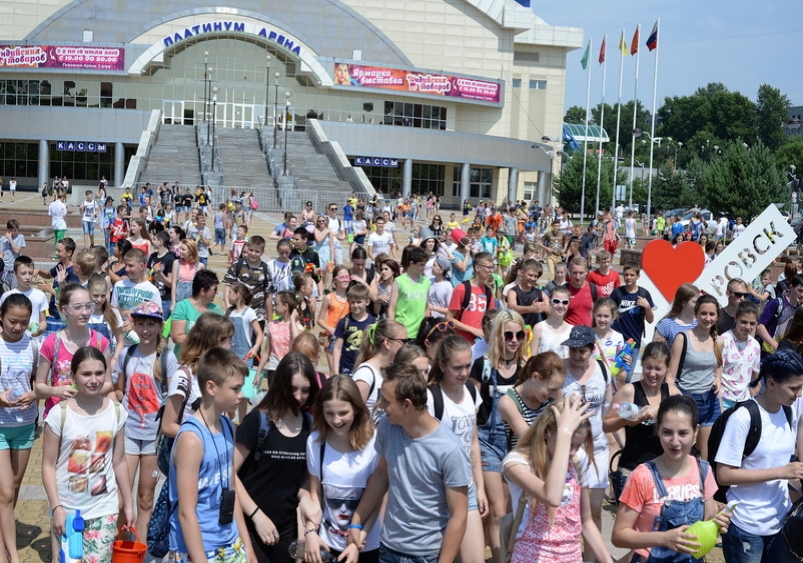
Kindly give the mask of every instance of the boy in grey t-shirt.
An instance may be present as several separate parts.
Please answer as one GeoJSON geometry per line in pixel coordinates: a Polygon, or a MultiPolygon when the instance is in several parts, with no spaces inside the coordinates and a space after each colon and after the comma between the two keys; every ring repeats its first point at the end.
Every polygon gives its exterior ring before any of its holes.
{"type": "Polygon", "coordinates": [[[378,507],[383,495],[388,491],[388,503],[382,527],[379,563],[396,563],[404,557],[424,558],[428,561],[455,561],[465,532],[468,510],[468,486],[471,480],[469,459],[453,434],[441,426],[439,421],[428,414],[426,385],[413,365],[395,364],[387,368],[380,394],[380,404],[386,415],[377,428],[376,449],[380,456],[379,466],[370,479],[349,527],[349,544],[362,545],[366,532],[361,526],[378,507]]]}

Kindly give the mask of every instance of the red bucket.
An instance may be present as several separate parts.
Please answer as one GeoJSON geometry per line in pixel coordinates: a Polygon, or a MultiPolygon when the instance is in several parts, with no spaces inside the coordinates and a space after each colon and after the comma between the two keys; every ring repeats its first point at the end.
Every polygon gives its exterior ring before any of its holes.
{"type": "Polygon", "coordinates": [[[118,540],[114,542],[112,553],[112,563],[143,563],[147,548],[146,544],[140,542],[137,534],[135,528],[128,526],[124,526],[121,531],[121,536],[127,530],[136,540],[118,540]]]}

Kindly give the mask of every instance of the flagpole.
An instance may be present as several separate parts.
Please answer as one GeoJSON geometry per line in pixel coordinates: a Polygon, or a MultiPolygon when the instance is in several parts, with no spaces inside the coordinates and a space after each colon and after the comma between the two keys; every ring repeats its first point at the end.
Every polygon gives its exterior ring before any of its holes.
{"type": "MultiPolygon", "coordinates": [[[[620,43],[619,47],[621,55],[618,92],[617,109],[616,134],[613,182],[612,205],[611,209],[615,209],[615,202],[618,168],[618,155],[620,135],[621,103],[623,80],[623,70],[626,53],[626,48],[624,34],[624,30],[622,30],[620,38],[620,43]]],[[[632,200],[631,205],[632,208],[632,200]]]]}
{"type": "MultiPolygon", "coordinates": [[[[584,219],[584,205],[586,181],[587,161],[588,130],[589,122],[590,102],[592,65],[588,65],[587,90],[587,98],[585,124],[585,131],[583,151],[584,152],[583,159],[582,186],[581,191],[580,214],[581,225],[584,219]]],[[[589,38],[588,51],[590,53],[593,47],[593,40],[589,38]]]]}
{"type": "Polygon", "coordinates": [[[607,35],[604,35],[603,41],[601,47],[600,57],[603,68],[602,91],[602,97],[601,102],[599,142],[598,151],[598,167],[595,206],[595,220],[599,212],[600,204],[600,187],[601,179],[602,151],[603,139],[602,134],[604,126],[605,101],[605,93],[607,73],[607,65],[605,53],[607,42],[607,35]]]}
{"type": "Polygon", "coordinates": [[[629,206],[632,210],[633,187],[634,181],[635,145],[635,141],[636,137],[634,132],[637,127],[638,95],[637,97],[640,61],[640,51],[638,51],[638,42],[640,39],[640,25],[638,23],[635,41],[636,43],[636,68],[635,77],[634,96],[633,100],[634,104],[633,115],[633,119],[631,131],[631,154],[630,177],[630,185],[629,206]]]}
{"type": "MultiPolygon", "coordinates": [[[[647,213],[648,223],[650,219],[651,203],[651,196],[653,173],[653,164],[654,148],[655,130],[657,95],[658,54],[658,49],[656,43],[655,51],[653,95],[653,102],[650,141],[650,159],[649,163],[650,169],[648,188],[647,213]]],[[[660,18],[657,18],[655,26],[655,31],[657,35],[660,30],[660,18]]]]}

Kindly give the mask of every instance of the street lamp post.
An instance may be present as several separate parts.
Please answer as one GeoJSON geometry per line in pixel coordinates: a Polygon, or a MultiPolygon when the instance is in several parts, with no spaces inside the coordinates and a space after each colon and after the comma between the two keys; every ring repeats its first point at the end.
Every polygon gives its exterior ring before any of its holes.
{"type": "Polygon", "coordinates": [[[278,136],[277,130],[278,100],[278,91],[280,74],[278,71],[274,73],[275,83],[274,109],[273,116],[274,135],[273,144],[274,151],[277,147],[277,134],[278,136]]]}
{"type": "MultiPolygon", "coordinates": [[[[206,79],[206,84],[208,87],[208,93],[206,93],[207,88],[205,88],[205,120],[209,113],[209,108],[211,96],[212,88],[211,83],[212,81],[211,76],[214,70],[211,66],[206,71],[207,81],[206,79]]],[[[210,124],[207,119],[207,146],[210,142],[210,124]]]]}
{"type": "Polygon", "coordinates": [[[283,120],[285,133],[284,138],[283,172],[284,177],[288,175],[287,159],[287,155],[288,125],[288,114],[290,107],[290,99],[292,95],[289,91],[284,94],[286,100],[285,113],[283,120]]]}
{"type": "Polygon", "coordinates": [[[208,51],[205,51],[204,54],[204,122],[206,122],[207,104],[208,97],[207,93],[208,87],[208,51]]]}
{"type": "Polygon", "coordinates": [[[678,148],[683,146],[683,142],[678,141],[675,145],[675,153],[674,166],[674,170],[677,171],[678,148]]]}
{"type": "MultiPolygon", "coordinates": [[[[662,137],[653,137],[648,133],[638,128],[633,130],[633,136],[637,137],[641,135],[646,135],[650,139],[651,143],[658,143],[658,148],[659,154],[660,156],[661,143],[663,139],[662,137]]],[[[652,179],[652,175],[653,173],[651,168],[650,173],[650,178],[648,188],[648,192],[647,207],[646,212],[649,222],[651,210],[651,201],[652,179]]],[[[650,163],[652,167],[652,147],[650,153],[651,157],[651,161],[650,163]]]]}
{"type": "Polygon", "coordinates": [[[211,171],[214,172],[215,168],[215,138],[216,112],[217,94],[220,90],[216,87],[213,87],[211,91],[213,93],[212,100],[212,136],[211,159],[211,171]]]}
{"type": "Polygon", "coordinates": [[[269,90],[270,84],[269,80],[270,76],[270,69],[271,55],[266,55],[267,62],[266,81],[266,88],[264,110],[264,126],[267,126],[267,111],[269,103],[269,90]]]}

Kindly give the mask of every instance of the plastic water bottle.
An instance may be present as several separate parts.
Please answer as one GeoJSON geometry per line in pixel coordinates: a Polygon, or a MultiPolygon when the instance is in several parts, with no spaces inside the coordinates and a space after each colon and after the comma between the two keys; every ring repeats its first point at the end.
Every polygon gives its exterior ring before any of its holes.
{"type": "Polygon", "coordinates": [[[627,420],[634,421],[638,419],[640,415],[641,408],[633,402],[623,402],[619,404],[614,403],[612,407],[617,413],[619,417],[627,420]]]}
{"type": "MultiPolygon", "coordinates": [[[[305,544],[305,540],[294,540],[290,545],[288,549],[290,556],[295,560],[299,560],[304,561],[305,544]]],[[[322,548],[320,550],[320,556],[323,563],[332,563],[336,561],[336,558],[329,552],[322,548]]]]}
{"type": "Polygon", "coordinates": [[[39,323],[34,321],[32,321],[29,325],[28,329],[29,333],[33,334],[39,331],[40,327],[39,323]]]}
{"type": "Polygon", "coordinates": [[[9,403],[15,403],[18,401],[22,394],[18,389],[9,389],[11,390],[7,390],[7,399],[9,403]]]}

